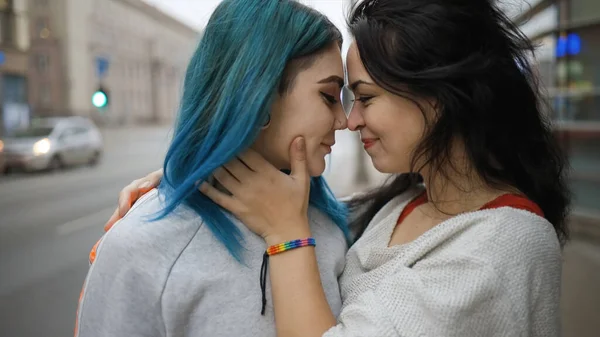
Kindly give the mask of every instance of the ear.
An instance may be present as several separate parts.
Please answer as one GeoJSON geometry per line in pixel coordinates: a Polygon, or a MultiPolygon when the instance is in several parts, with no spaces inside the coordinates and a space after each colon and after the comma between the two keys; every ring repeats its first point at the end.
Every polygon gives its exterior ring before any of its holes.
{"type": "Polygon", "coordinates": [[[271,114],[269,113],[267,122],[262,126],[262,130],[264,130],[268,128],[270,126],[271,122],[271,114]]]}
{"type": "Polygon", "coordinates": [[[273,117],[274,114],[277,114],[281,112],[282,108],[282,96],[278,93],[277,93],[272,104],[269,112],[268,119],[265,123],[261,128],[261,132],[269,128],[271,124],[273,117]]]}

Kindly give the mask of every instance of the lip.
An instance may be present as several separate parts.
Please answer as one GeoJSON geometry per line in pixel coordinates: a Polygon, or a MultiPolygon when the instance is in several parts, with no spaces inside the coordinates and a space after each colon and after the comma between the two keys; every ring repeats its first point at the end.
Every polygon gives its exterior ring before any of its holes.
{"type": "Polygon", "coordinates": [[[336,143],[331,144],[323,143],[320,144],[325,147],[326,147],[328,151],[326,152],[331,153],[332,150],[332,146],[336,143]]]}
{"type": "Polygon", "coordinates": [[[360,140],[363,142],[365,150],[373,146],[377,140],[376,138],[364,138],[360,140]]]}

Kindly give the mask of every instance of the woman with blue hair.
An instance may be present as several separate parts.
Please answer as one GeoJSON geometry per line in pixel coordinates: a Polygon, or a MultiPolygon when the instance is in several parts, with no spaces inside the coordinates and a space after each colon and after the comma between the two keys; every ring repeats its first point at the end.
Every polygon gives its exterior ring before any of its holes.
{"type": "Polygon", "coordinates": [[[309,162],[312,186],[308,214],[313,232],[321,243],[317,254],[323,270],[322,279],[331,309],[337,313],[342,309],[337,280],[343,270],[348,241],[345,207],[335,199],[321,175],[325,168],[325,157],[335,142],[334,131],[346,128],[346,118],[339,100],[344,74],[340,55],[341,33],[324,15],[296,2],[284,0],[252,1],[225,0],[221,3],[211,17],[186,72],[183,93],[172,140],[164,162],[164,178],[158,188],[147,193],[120,222],[105,234],[89,256],[91,265],[80,299],[75,336],[275,336],[274,319],[268,284],[259,280],[266,246],[264,240],[251,232],[240,221],[197,190],[198,183],[212,181],[211,173],[251,147],[281,170],[291,170],[288,151],[293,139],[302,135],[309,162]]]}

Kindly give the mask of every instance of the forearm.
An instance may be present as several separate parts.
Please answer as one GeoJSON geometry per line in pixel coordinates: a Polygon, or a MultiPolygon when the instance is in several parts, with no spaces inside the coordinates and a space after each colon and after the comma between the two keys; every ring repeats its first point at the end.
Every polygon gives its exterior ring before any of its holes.
{"type": "Polygon", "coordinates": [[[322,286],[314,247],[303,247],[274,255],[270,257],[270,276],[276,323],[278,337],[320,337],[329,329],[337,323],[331,311],[322,286]]]}

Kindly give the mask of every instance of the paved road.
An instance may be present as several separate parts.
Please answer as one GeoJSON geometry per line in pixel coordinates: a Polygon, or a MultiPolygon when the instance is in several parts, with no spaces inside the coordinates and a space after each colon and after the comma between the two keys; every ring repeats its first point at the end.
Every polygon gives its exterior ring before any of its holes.
{"type": "Polygon", "coordinates": [[[118,191],[132,180],[160,167],[166,148],[168,136],[168,128],[140,128],[131,130],[104,130],[106,150],[102,162],[96,167],[83,167],[52,174],[21,174],[0,178],[0,337],[60,337],[72,335],[77,300],[87,269],[87,254],[94,243],[103,234],[102,226],[115,208],[118,191]]]}

